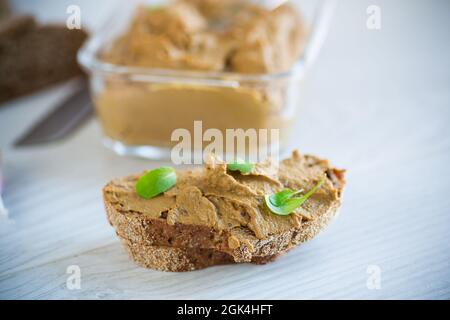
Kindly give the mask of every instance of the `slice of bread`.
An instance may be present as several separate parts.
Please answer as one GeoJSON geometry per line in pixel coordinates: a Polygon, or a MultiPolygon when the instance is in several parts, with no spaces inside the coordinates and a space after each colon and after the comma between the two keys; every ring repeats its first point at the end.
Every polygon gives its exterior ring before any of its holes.
{"type": "Polygon", "coordinates": [[[1,20],[5,19],[10,16],[11,12],[9,2],[6,0],[0,0],[0,23],[1,21],[1,20]]]}
{"type": "Polygon", "coordinates": [[[76,55],[87,36],[86,31],[76,29],[70,30],[64,25],[38,24],[32,16],[11,16],[0,21],[0,75],[0,103],[35,91],[71,78],[84,75],[76,60],[76,55]]]}
{"type": "MultiPolygon", "coordinates": [[[[208,164],[205,169],[198,171],[179,172],[177,185],[162,196],[149,200],[142,199],[135,192],[135,184],[139,176],[130,176],[109,182],[103,189],[104,200],[108,219],[133,259],[140,265],[158,269],[175,271],[196,269],[212,265],[233,262],[261,262],[273,260],[277,256],[297,245],[314,237],[333,219],[341,203],[344,184],[344,171],[332,168],[328,162],[309,155],[302,156],[296,150],[291,158],[282,161],[278,171],[270,174],[258,173],[258,165],[256,172],[247,176],[226,171],[222,164],[208,164]],[[199,202],[214,202],[219,219],[223,219],[220,212],[223,207],[214,193],[222,192],[221,197],[228,199],[234,207],[241,205],[240,199],[250,196],[237,193],[236,189],[245,186],[244,190],[262,191],[253,187],[271,189],[267,185],[279,183],[282,188],[288,187],[297,190],[302,188],[308,190],[315,184],[320,176],[326,176],[323,186],[295,212],[288,216],[277,216],[264,209],[263,196],[256,191],[254,197],[258,207],[244,223],[218,229],[216,224],[194,219],[189,223],[174,220],[173,216],[182,208],[183,219],[195,217],[201,212],[189,212],[178,203],[178,198],[182,197],[182,191],[197,186],[203,195],[199,202]],[[230,194],[225,194],[221,183],[228,179],[234,183],[230,194]],[[210,181],[205,173],[215,173],[215,182],[210,181]],[[209,260],[205,259],[212,251],[214,256],[209,260]],[[203,179],[207,182],[207,186],[202,184],[203,179]],[[165,203],[170,202],[168,211],[165,203]],[[257,225],[251,225],[252,221],[256,221],[257,225]],[[201,261],[196,264],[191,261],[201,261]]],[[[249,212],[241,212],[245,218],[249,212]]]]}
{"type": "MultiPolygon", "coordinates": [[[[160,246],[156,246],[140,243],[134,243],[126,239],[121,238],[122,245],[135,263],[143,267],[164,271],[178,272],[191,271],[217,265],[225,265],[235,263],[233,257],[226,253],[214,249],[192,248],[184,248],[160,246]]],[[[278,255],[270,256],[253,256],[251,263],[256,264],[265,264],[275,259],[278,255]]]]}

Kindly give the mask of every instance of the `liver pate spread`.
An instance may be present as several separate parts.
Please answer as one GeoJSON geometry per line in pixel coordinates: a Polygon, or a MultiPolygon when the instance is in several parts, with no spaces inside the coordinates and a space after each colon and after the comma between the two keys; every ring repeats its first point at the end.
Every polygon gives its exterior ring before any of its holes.
{"type": "Polygon", "coordinates": [[[156,8],[140,7],[128,31],[121,37],[115,41],[110,49],[104,52],[103,59],[114,64],[167,69],[230,71],[241,73],[270,73],[288,70],[299,56],[305,37],[304,30],[298,14],[292,6],[285,4],[272,11],[242,1],[232,0],[184,0],[174,2],[166,7],[156,8]]]}
{"type": "MultiPolygon", "coordinates": [[[[292,6],[285,4],[272,11],[242,1],[232,0],[185,0],[175,1],[164,7],[157,8],[139,7],[136,14],[127,31],[100,54],[104,61],[118,65],[163,69],[229,72],[244,74],[263,74],[284,71],[290,69],[301,53],[305,37],[305,32],[299,15],[292,6]]],[[[97,112],[105,134],[114,140],[133,146],[149,145],[167,147],[177,144],[170,139],[174,129],[185,128],[193,134],[193,122],[200,119],[203,123],[203,130],[214,128],[225,134],[225,129],[279,129],[281,146],[288,134],[293,114],[293,109],[290,78],[265,82],[240,82],[236,85],[210,85],[207,80],[198,82],[180,77],[160,83],[156,81],[133,81],[126,77],[112,75],[105,77],[104,84],[94,97],[97,112]]]]}
{"type": "Polygon", "coordinates": [[[281,234],[293,229],[299,229],[303,222],[320,216],[340,201],[340,188],[332,178],[343,174],[335,169],[331,173],[328,161],[309,156],[301,156],[298,151],[294,151],[291,157],[280,162],[278,166],[268,160],[262,163],[257,164],[250,174],[228,171],[226,164],[212,156],[203,168],[177,172],[177,185],[163,194],[149,200],[139,197],[134,190],[138,176],[128,178],[125,182],[121,180],[111,184],[110,193],[114,202],[119,204],[124,211],[135,212],[147,215],[151,218],[165,217],[168,224],[196,225],[209,227],[220,233],[225,231],[229,234],[228,245],[232,249],[244,244],[249,248],[249,240],[267,239],[271,236],[281,234]],[[327,178],[319,190],[300,207],[288,216],[281,216],[271,213],[264,203],[264,195],[276,193],[285,188],[310,190],[325,174],[327,178]]]}

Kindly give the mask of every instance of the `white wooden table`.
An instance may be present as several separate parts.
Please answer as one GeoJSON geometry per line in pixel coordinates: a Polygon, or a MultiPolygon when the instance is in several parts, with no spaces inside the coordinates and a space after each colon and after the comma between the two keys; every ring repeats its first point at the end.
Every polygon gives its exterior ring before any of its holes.
{"type": "Polygon", "coordinates": [[[283,298],[429,298],[450,299],[450,124],[450,43],[448,38],[450,5],[449,1],[343,0],[338,7],[329,37],[316,65],[309,75],[303,106],[296,127],[296,137],[293,147],[332,159],[335,164],[348,169],[348,186],[340,217],[319,237],[290,252],[275,262],[264,266],[244,265],[223,266],[190,273],[166,273],[138,268],[126,256],[105,217],[101,197],[101,187],[111,178],[157,166],[162,163],[119,157],[102,147],[98,124],[93,120],[66,141],[50,145],[19,149],[12,148],[11,142],[66,94],[68,86],[62,86],[18,100],[0,108],[0,145],[3,153],[6,184],[4,200],[10,214],[10,220],[0,222],[0,299],[149,298],[157,299],[180,298],[194,299],[283,298]],[[382,27],[380,31],[368,30],[366,8],[372,4],[379,5],[382,13],[382,27]],[[81,290],[69,290],[66,285],[67,267],[78,265],[81,271],[81,290]],[[380,282],[372,282],[379,270],[380,282]]]}

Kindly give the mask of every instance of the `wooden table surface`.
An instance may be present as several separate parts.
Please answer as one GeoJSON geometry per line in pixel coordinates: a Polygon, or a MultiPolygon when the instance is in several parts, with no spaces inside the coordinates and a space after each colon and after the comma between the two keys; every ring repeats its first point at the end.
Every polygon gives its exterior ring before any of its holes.
{"type": "Polygon", "coordinates": [[[99,125],[93,120],[67,140],[49,145],[18,149],[12,147],[12,141],[67,94],[70,85],[64,85],[0,106],[0,142],[5,180],[4,202],[9,211],[9,219],[0,221],[0,299],[150,298],[159,299],[182,298],[192,299],[303,298],[356,298],[383,299],[450,298],[450,127],[450,61],[449,57],[450,1],[364,0],[343,0],[338,6],[328,39],[315,66],[308,75],[302,106],[297,119],[293,147],[331,159],[333,163],[348,170],[348,186],[339,218],[317,238],[293,250],[273,263],[262,266],[246,265],[221,266],[188,273],[167,273],[139,268],[129,260],[106,220],[101,197],[101,188],[111,178],[162,165],[153,161],[120,157],[102,147],[99,125]],[[375,4],[381,8],[381,30],[370,30],[366,28],[367,6],[375,4]],[[81,289],[71,290],[66,286],[68,266],[77,265],[81,271],[81,289]]]}

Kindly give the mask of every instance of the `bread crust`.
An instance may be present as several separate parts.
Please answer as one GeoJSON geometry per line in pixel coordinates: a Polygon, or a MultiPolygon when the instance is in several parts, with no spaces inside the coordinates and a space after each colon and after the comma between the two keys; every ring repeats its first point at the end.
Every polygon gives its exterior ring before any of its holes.
{"type": "MultiPolygon", "coordinates": [[[[162,271],[181,272],[192,271],[212,266],[234,264],[235,262],[232,256],[226,253],[214,249],[192,248],[182,248],[146,245],[141,243],[135,243],[129,240],[120,238],[123,246],[133,261],[140,266],[162,271]]],[[[255,256],[252,258],[251,263],[256,264],[264,264],[274,260],[279,255],[263,256],[259,257],[255,256]]]]}

